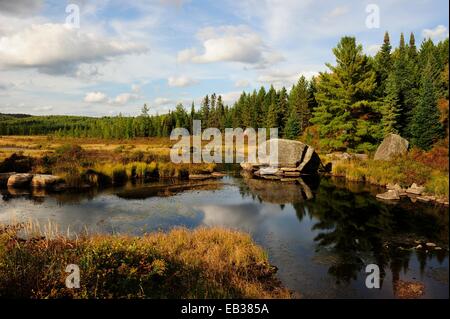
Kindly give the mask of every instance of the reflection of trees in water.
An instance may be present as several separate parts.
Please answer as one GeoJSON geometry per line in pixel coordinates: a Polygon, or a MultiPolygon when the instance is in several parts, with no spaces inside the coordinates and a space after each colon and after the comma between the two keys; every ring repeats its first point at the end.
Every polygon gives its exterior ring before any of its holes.
{"type": "MultiPolygon", "coordinates": [[[[441,235],[448,230],[448,223],[438,214],[428,212],[418,206],[413,210],[407,209],[401,205],[388,206],[379,202],[367,192],[352,193],[345,189],[336,187],[330,180],[323,179],[315,200],[295,205],[300,222],[307,212],[319,221],[313,226],[313,230],[320,231],[314,240],[317,242],[319,250],[324,249],[337,256],[337,261],[330,266],[329,273],[335,277],[338,282],[348,282],[357,278],[358,274],[370,263],[376,263],[380,268],[382,278],[388,268],[392,270],[393,280],[397,280],[401,271],[407,271],[412,251],[398,249],[404,239],[409,245],[404,248],[412,248],[411,240],[419,238],[425,238],[429,240],[446,241],[441,235]]],[[[425,267],[427,259],[427,253],[417,254],[421,265],[422,272],[425,267]]],[[[444,261],[445,253],[438,256],[439,260],[444,261]]]]}

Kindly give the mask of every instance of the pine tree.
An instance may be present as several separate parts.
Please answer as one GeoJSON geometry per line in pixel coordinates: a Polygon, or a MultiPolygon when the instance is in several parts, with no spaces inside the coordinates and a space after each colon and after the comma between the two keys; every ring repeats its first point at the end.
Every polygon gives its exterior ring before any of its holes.
{"type": "Polygon", "coordinates": [[[377,75],[377,81],[378,85],[377,92],[378,96],[383,96],[385,92],[385,82],[388,76],[392,69],[392,64],[391,51],[392,47],[390,43],[390,40],[388,32],[385,32],[383,44],[380,50],[375,57],[375,63],[377,75]]]}
{"type": "Polygon", "coordinates": [[[363,54],[362,45],[357,45],[354,37],[343,37],[333,51],[336,58],[337,66],[327,65],[332,73],[321,73],[318,83],[316,98],[319,106],[313,112],[312,124],[317,124],[322,146],[327,149],[344,149],[348,148],[360,151],[372,150],[381,138],[382,133],[379,123],[381,116],[379,103],[375,102],[374,94],[376,87],[376,73],[372,70],[367,56],[363,54]]]}
{"type": "Polygon", "coordinates": [[[399,99],[398,95],[399,95],[398,89],[396,83],[395,74],[390,74],[386,81],[385,94],[386,94],[383,100],[383,106],[382,111],[383,115],[382,120],[383,131],[385,136],[390,133],[398,134],[398,128],[397,123],[400,112],[399,99]]]}
{"type": "Polygon", "coordinates": [[[279,132],[283,132],[285,123],[286,123],[288,116],[289,110],[288,95],[287,91],[285,87],[282,87],[278,93],[278,100],[276,114],[277,112],[277,126],[279,130],[279,132]]]}
{"type": "Polygon", "coordinates": [[[300,131],[303,132],[308,125],[311,115],[311,111],[309,108],[309,99],[308,86],[308,82],[304,76],[301,76],[299,80],[296,85],[294,85],[290,93],[289,98],[289,102],[290,108],[292,108],[298,113],[299,127],[300,131]]]}
{"type": "Polygon", "coordinates": [[[278,122],[278,115],[277,108],[276,104],[272,103],[269,108],[267,115],[267,117],[265,127],[268,128],[277,128],[279,127],[278,122]]]}
{"type": "Polygon", "coordinates": [[[297,139],[301,132],[299,122],[300,124],[300,122],[297,111],[292,106],[290,113],[290,114],[285,125],[284,132],[284,137],[288,139],[297,139]]]}
{"type": "Polygon", "coordinates": [[[435,76],[431,60],[427,65],[423,73],[421,80],[421,84],[419,92],[419,99],[418,104],[414,111],[411,126],[412,144],[426,150],[430,148],[434,142],[443,136],[444,129],[440,120],[440,114],[437,105],[437,91],[435,83],[435,76]]]}
{"type": "Polygon", "coordinates": [[[402,111],[399,115],[397,122],[397,127],[399,132],[403,137],[410,138],[410,126],[412,111],[415,105],[414,95],[412,91],[414,87],[412,77],[415,76],[410,74],[411,69],[411,65],[408,58],[408,49],[406,46],[403,33],[401,33],[399,46],[395,52],[395,59],[393,68],[394,78],[396,81],[396,86],[398,90],[398,103],[402,111]]]}
{"type": "Polygon", "coordinates": [[[209,126],[207,126],[210,120],[210,102],[209,97],[210,96],[206,95],[202,102],[201,111],[202,129],[204,129],[208,127],[209,126]]]}

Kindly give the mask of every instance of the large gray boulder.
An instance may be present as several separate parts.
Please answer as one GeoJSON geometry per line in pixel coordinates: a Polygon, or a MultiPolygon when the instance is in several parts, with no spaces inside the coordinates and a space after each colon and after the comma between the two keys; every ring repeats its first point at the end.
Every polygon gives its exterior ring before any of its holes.
{"type": "MultiPolygon", "coordinates": [[[[278,157],[276,166],[284,171],[291,169],[304,173],[317,173],[320,163],[320,158],[312,147],[299,141],[284,139],[273,139],[266,141],[265,147],[269,150],[273,147],[278,147],[278,157]]],[[[274,163],[271,163],[269,157],[258,156],[259,163],[257,163],[257,166],[268,166],[275,167],[274,163]]],[[[241,163],[241,167],[247,170],[253,170],[256,164],[248,163],[241,163]]]]}
{"type": "Polygon", "coordinates": [[[403,155],[408,152],[409,143],[407,140],[396,134],[388,134],[379,146],[375,154],[374,159],[377,160],[384,160],[386,161],[391,160],[395,157],[403,155]]]}
{"type": "Polygon", "coordinates": [[[15,174],[10,176],[8,180],[7,185],[9,187],[18,188],[25,187],[29,187],[32,179],[33,178],[33,174],[23,173],[21,174],[15,174]]]}

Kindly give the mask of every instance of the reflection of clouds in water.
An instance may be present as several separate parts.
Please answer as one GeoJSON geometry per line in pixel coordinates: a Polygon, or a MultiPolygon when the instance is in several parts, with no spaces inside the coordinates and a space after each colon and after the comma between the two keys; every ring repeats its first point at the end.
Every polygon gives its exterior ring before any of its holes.
{"type": "Polygon", "coordinates": [[[115,196],[103,195],[92,200],[82,201],[75,205],[67,204],[62,205],[52,198],[46,198],[44,202],[38,205],[24,198],[17,198],[4,205],[0,202],[0,222],[9,223],[19,222],[32,220],[41,223],[46,223],[50,220],[60,226],[60,230],[68,227],[75,231],[80,231],[87,227],[90,231],[107,232],[126,232],[137,233],[161,228],[166,229],[176,224],[190,226],[194,223],[198,223],[198,217],[186,206],[166,199],[162,200],[129,200],[125,201],[115,196]]]}
{"type": "Polygon", "coordinates": [[[204,213],[203,224],[207,226],[221,226],[241,229],[253,232],[259,228],[264,221],[279,214],[281,210],[280,206],[254,203],[242,203],[244,204],[224,205],[202,205],[195,208],[204,213]]]}

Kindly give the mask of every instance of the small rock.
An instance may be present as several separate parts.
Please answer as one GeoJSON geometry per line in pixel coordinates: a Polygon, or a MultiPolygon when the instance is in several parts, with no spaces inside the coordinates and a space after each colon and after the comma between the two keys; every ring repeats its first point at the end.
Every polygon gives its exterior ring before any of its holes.
{"type": "Polygon", "coordinates": [[[442,250],[442,248],[438,246],[437,246],[433,249],[436,250],[442,250]]]}
{"type": "Polygon", "coordinates": [[[414,248],[418,249],[422,249],[423,247],[423,246],[419,244],[420,245],[418,245],[414,248]]]}
{"type": "Polygon", "coordinates": [[[18,188],[22,187],[26,187],[30,186],[31,181],[33,177],[33,174],[25,173],[21,173],[23,174],[17,174],[11,175],[8,179],[7,186],[10,187],[14,187],[18,188]]]}
{"type": "Polygon", "coordinates": [[[397,191],[393,190],[388,190],[387,192],[379,194],[376,195],[377,198],[385,200],[399,200],[400,198],[400,197],[397,191]]]}
{"type": "Polygon", "coordinates": [[[211,175],[207,174],[189,174],[189,179],[200,180],[202,180],[207,179],[212,177],[211,175]]]}
{"type": "Polygon", "coordinates": [[[226,176],[226,174],[219,172],[215,172],[211,173],[211,176],[213,177],[220,178],[226,176]]]}
{"type": "Polygon", "coordinates": [[[40,174],[35,174],[31,182],[31,186],[37,188],[47,188],[62,182],[62,178],[59,177],[54,175],[40,174]]]}
{"type": "Polygon", "coordinates": [[[278,168],[272,167],[265,167],[267,168],[262,168],[259,170],[259,174],[262,175],[274,175],[278,173],[279,172],[278,168]]]}
{"type": "Polygon", "coordinates": [[[413,183],[407,190],[406,188],[406,193],[417,195],[421,195],[424,191],[426,189],[422,186],[419,186],[415,183],[413,183]]]}
{"type": "Polygon", "coordinates": [[[256,169],[255,165],[252,164],[247,162],[243,162],[240,164],[241,168],[242,168],[247,171],[252,171],[256,169]]]}
{"type": "Polygon", "coordinates": [[[437,245],[435,243],[429,242],[425,244],[427,245],[425,246],[430,247],[436,247],[437,245]]]}
{"type": "Polygon", "coordinates": [[[417,199],[418,201],[423,202],[429,202],[432,200],[427,196],[418,196],[417,199]]]}

